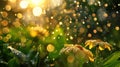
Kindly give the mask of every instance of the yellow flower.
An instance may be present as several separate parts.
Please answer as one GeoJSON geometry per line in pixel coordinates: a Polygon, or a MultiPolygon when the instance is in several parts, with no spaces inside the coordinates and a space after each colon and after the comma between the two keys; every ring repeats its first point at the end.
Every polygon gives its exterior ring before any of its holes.
{"type": "Polygon", "coordinates": [[[84,53],[85,53],[88,59],[93,62],[94,60],[92,52],[87,49],[86,49],[83,47],[79,45],[74,45],[80,48],[81,49],[82,48],[84,53]]]}
{"type": "Polygon", "coordinates": [[[85,47],[89,46],[89,50],[90,49],[97,46],[98,48],[98,49],[102,51],[102,50],[107,49],[110,51],[111,49],[111,45],[109,43],[101,41],[102,40],[87,40],[85,43],[85,47]]]}
{"type": "Polygon", "coordinates": [[[98,46],[99,50],[102,50],[100,51],[104,50],[104,48],[100,46],[98,46]]]}
{"type": "Polygon", "coordinates": [[[93,48],[95,46],[96,40],[87,40],[85,43],[85,47],[89,46],[89,49],[93,48]]]}
{"type": "Polygon", "coordinates": [[[38,33],[44,36],[48,36],[49,32],[45,29],[43,27],[37,26],[33,28],[35,29],[34,30],[38,31],[38,33]]]}
{"type": "Polygon", "coordinates": [[[33,30],[32,31],[31,29],[30,34],[32,37],[36,37],[38,33],[37,31],[33,30]]]}
{"type": "Polygon", "coordinates": [[[94,60],[92,52],[88,50],[80,45],[76,45],[78,44],[74,45],[67,45],[60,51],[60,55],[61,54],[69,55],[68,56],[67,60],[70,60],[67,62],[71,62],[70,63],[76,60],[81,59],[79,60],[84,60],[85,62],[89,61],[89,60],[93,62],[94,60]],[[71,55],[72,52],[73,55],[71,55]],[[76,58],[76,59],[75,60],[75,58],[76,58]]]}
{"type": "Polygon", "coordinates": [[[30,31],[31,36],[33,37],[40,36],[40,37],[43,36],[47,37],[49,34],[49,32],[45,29],[39,26],[35,26],[37,27],[32,27],[29,29],[30,31]]]}
{"type": "Polygon", "coordinates": [[[110,52],[111,50],[111,45],[109,43],[105,42],[103,43],[105,44],[104,47],[107,48],[110,52]]]}

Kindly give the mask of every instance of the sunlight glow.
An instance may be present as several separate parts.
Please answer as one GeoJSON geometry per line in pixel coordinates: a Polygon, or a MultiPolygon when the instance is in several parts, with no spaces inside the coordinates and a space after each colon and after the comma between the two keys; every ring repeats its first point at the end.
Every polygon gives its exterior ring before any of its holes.
{"type": "Polygon", "coordinates": [[[36,16],[40,16],[42,13],[42,9],[40,7],[37,7],[33,8],[33,15],[36,16]]]}
{"type": "Polygon", "coordinates": [[[41,0],[31,0],[31,2],[35,5],[37,5],[43,1],[41,0]]]}
{"type": "Polygon", "coordinates": [[[24,9],[28,7],[28,2],[24,0],[22,0],[20,3],[20,7],[24,9]]]}

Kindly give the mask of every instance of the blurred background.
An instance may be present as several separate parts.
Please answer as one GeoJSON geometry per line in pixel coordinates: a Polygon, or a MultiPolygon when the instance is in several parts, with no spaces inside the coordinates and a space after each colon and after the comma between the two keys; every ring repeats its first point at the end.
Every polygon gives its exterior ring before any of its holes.
{"type": "MultiPolygon", "coordinates": [[[[107,67],[114,67],[115,64],[117,65],[115,67],[119,67],[120,65],[120,58],[119,56],[120,44],[120,1],[118,0],[0,0],[0,65],[3,67],[14,67],[19,66],[19,67],[23,66],[32,67],[59,67],[61,63],[60,57],[61,59],[60,52],[66,45],[73,45],[78,44],[82,46],[78,47],[84,46],[82,48],[89,49],[93,54],[95,58],[94,62],[88,62],[83,63],[83,67],[102,67],[100,66],[107,67]],[[87,42],[87,46],[88,45],[93,47],[88,48],[89,47],[85,47],[86,43],[84,43],[88,40],[91,40],[89,45],[87,42]],[[109,43],[110,48],[105,46],[107,41],[107,43],[109,43]],[[100,48],[96,48],[90,49],[95,46],[100,48]],[[104,50],[103,51],[104,48],[108,48],[104,50]],[[92,40],[96,40],[95,42],[93,41],[92,40]]],[[[62,67],[72,67],[77,64],[73,63],[73,64],[66,61],[62,61],[67,63],[62,65],[64,66],[62,67]]],[[[70,54],[69,49],[66,49],[70,54]]],[[[70,57],[70,62],[74,59],[71,60],[71,55],[70,57]]],[[[62,56],[62,60],[64,58],[63,54],[62,56]]],[[[75,48],[77,49],[76,45],[75,48]]]]}

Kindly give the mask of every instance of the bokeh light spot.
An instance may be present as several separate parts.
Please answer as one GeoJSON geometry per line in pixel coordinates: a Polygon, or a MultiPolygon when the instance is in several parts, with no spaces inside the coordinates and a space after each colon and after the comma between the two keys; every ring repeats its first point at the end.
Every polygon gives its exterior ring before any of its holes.
{"type": "Polygon", "coordinates": [[[74,56],[70,55],[67,57],[67,61],[70,63],[73,63],[75,59],[74,56]]]}
{"type": "Polygon", "coordinates": [[[24,9],[28,7],[28,2],[24,0],[22,0],[20,3],[20,7],[24,9]]]}
{"type": "Polygon", "coordinates": [[[33,8],[33,15],[36,16],[40,16],[42,13],[42,9],[40,7],[37,7],[33,8]]]}
{"type": "Polygon", "coordinates": [[[6,5],[5,8],[8,12],[9,11],[11,10],[11,6],[10,5],[6,5]]]}
{"type": "Polygon", "coordinates": [[[56,49],[55,48],[52,44],[48,44],[47,49],[48,52],[52,52],[56,49]]]}

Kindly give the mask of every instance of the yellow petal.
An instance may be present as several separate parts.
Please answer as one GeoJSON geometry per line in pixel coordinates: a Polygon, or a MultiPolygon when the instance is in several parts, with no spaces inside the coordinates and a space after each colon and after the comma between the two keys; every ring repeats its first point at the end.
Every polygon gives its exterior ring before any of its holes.
{"type": "Polygon", "coordinates": [[[38,33],[37,32],[37,31],[32,30],[31,29],[30,34],[32,37],[36,37],[38,33]]]}
{"type": "Polygon", "coordinates": [[[90,43],[89,48],[89,49],[93,48],[93,43],[90,43]]]}
{"type": "Polygon", "coordinates": [[[110,52],[111,50],[110,46],[106,45],[105,44],[105,48],[107,48],[110,52]]]}
{"type": "Polygon", "coordinates": [[[108,50],[111,51],[111,49],[112,48],[108,47],[108,50]]]}
{"type": "Polygon", "coordinates": [[[92,62],[94,62],[94,58],[90,57],[89,56],[89,60],[92,62]]]}
{"type": "Polygon", "coordinates": [[[86,47],[90,44],[85,44],[85,48],[86,47]]]}
{"type": "Polygon", "coordinates": [[[100,49],[98,50],[102,50],[100,51],[104,50],[101,46],[97,47],[100,49]]]}
{"type": "Polygon", "coordinates": [[[90,42],[86,41],[85,43],[85,47],[89,46],[90,42]]]}

